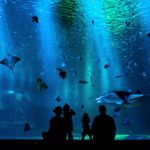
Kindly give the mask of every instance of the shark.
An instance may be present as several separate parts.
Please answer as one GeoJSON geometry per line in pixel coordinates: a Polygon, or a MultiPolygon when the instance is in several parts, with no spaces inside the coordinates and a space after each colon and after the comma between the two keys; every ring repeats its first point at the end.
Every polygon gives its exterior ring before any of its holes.
{"type": "Polygon", "coordinates": [[[129,105],[127,104],[132,104],[136,102],[137,100],[138,99],[144,96],[145,95],[138,91],[137,92],[125,91],[111,91],[113,92],[109,92],[97,98],[96,97],[96,102],[99,103],[113,103],[119,105],[125,104],[129,105]]]}

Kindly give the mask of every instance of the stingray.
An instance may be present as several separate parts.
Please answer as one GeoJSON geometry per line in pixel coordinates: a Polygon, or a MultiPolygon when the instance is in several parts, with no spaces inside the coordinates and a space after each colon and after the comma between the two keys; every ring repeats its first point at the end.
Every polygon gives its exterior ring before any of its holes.
{"type": "Polygon", "coordinates": [[[0,64],[2,64],[6,66],[11,70],[13,71],[14,67],[15,66],[17,62],[21,60],[22,59],[16,56],[13,56],[9,55],[7,56],[3,59],[0,61],[0,64]]]}
{"type": "Polygon", "coordinates": [[[109,92],[97,98],[96,99],[97,103],[108,103],[111,104],[109,103],[119,104],[117,105],[125,104],[127,105],[132,104],[136,102],[137,98],[143,97],[145,94],[141,94],[139,91],[139,89],[137,92],[121,91],[117,91],[109,92]]]}

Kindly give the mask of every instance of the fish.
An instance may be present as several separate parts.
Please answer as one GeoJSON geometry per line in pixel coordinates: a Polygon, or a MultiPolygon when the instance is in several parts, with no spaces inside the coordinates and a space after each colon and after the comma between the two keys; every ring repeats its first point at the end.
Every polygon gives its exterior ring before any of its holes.
{"type": "Polygon", "coordinates": [[[93,19],[92,20],[92,24],[94,27],[94,23],[95,23],[93,19]]]}
{"type": "Polygon", "coordinates": [[[148,34],[147,32],[147,37],[149,37],[150,39],[150,31],[148,34]]]}
{"type": "Polygon", "coordinates": [[[84,105],[81,105],[82,110],[84,107],[84,105]]]}
{"type": "Polygon", "coordinates": [[[122,108],[118,107],[114,109],[114,112],[118,112],[122,110],[120,109],[122,108]]]}
{"type": "Polygon", "coordinates": [[[48,86],[43,82],[39,83],[38,82],[37,89],[40,91],[46,91],[48,88],[48,86]]]}
{"type": "Polygon", "coordinates": [[[78,82],[82,84],[87,84],[89,82],[84,80],[79,80],[78,82]]]}
{"type": "Polygon", "coordinates": [[[56,68],[56,70],[61,71],[63,69],[59,68],[56,68]]]}
{"type": "Polygon", "coordinates": [[[43,81],[39,76],[37,79],[37,89],[40,91],[44,91],[42,90],[46,91],[48,88],[47,84],[44,82],[43,81]]]}
{"type": "Polygon", "coordinates": [[[0,65],[1,64],[7,67],[11,70],[13,71],[14,68],[17,62],[18,62],[22,59],[20,57],[16,56],[15,56],[8,54],[5,58],[0,61],[0,65]]]}
{"type": "Polygon", "coordinates": [[[125,75],[116,75],[115,78],[120,78],[124,76],[125,75]]]}
{"type": "Polygon", "coordinates": [[[131,24],[131,22],[127,21],[125,23],[126,27],[129,27],[131,24]]]}
{"type": "Polygon", "coordinates": [[[119,78],[127,76],[129,73],[127,72],[123,73],[125,74],[116,75],[115,78],[119,78]]]}
{"type": "Polygon", "coordinates": [[[67,72],[63,70],[62,70],[59,72],[59,76],[63,79],[65,79],[67,75],[67,72]]]}
{"type": "Polygon", "coordinates": [[[24,128],[24,132],[30,131],[31,128],[29,123],[25,123],[24,128]]]}
{"type": "Polygon", "coordinates": [[[38,84],[39,82],[40,84],[43,80],[39,77],[37,79],[38,84]]]}
{"type": "Polygon", "coordinates": [[[105,64],[104,67],[104,69],[106,69],[110,67],[110,65],[109,64],[105,64]]]}
{"type": "Polygon", "coordinates": [[[127,105],[135,103],[137,99],[144,96],[145,95],[138,92],[122,91],[112,91],[114,92],[109,92],[97,98],[96,97],[96,102],[99,103],[113,103],[119,105],[125,104],[127,105]]]}
{"type": "Polygon", "coordinates": [[[61,68],[57,68],[55,69],[59,71],[59,76],[63,79],[65,79],[67,75],[67,72],[61,68]]]}
{"type": "Polygon", "coordinates": [[[60,96],[57,96],[55,100],[58,102],[62,101],[61,100],[60,96]]]}
{"type": "Polygon", "coordinates": [[[115,117],[115,118],[120,116],[121,111],[121,107],[118,107],[114,109],[114,113],[113,117],[115,117]]]}
{"type": "Polygon", "coordinates": [[[38,23],[39,21],[38,17],[36,16],[32,16],[32,22],[34,22],[38,23]]]}

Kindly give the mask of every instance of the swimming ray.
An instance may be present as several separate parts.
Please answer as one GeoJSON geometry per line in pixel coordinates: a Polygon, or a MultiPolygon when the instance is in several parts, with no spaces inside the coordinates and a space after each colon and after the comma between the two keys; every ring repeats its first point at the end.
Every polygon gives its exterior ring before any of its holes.
{"type": "Polygon", "coordinates": [[[13,56],[9,55],[7,56],[3,59],[0,61],[0,64],[2,64],[6,66],[11,70],[13,71],[14,67],[15,66],[17,62],[21,60],[22,59],[16,56],[13,56]]]}

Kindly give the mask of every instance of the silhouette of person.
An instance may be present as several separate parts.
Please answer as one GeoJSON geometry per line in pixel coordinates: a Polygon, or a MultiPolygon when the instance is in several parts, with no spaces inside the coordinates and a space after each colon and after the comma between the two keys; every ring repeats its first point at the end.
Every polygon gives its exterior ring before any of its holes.
{"type": "Polygon", "coordinates": [[[100,107],[99,105],[99,109],[100,115],[96,116],[93,121],[92,124],[92,128],[91,126],[93,137],[93,141],[95,141],[97,143],[101,142],[101,144],[103,144],[107,142],[108,143],[109,141],[109,143],[114,141],[115,136],[116,132],[116,126],[114,121],[112,117],[106,114],[106,107],[103,105],[101,105],[100,107]]]}
{"type": "Polygon", "coordinates": [[[73,136],[72,133],[73,129],[73,125],[72,116],[76,114],[75,113],[70,107],[68,104],[65,104],[63,107],[63,113],[65,125],[66,133],[66,139],[68,136],[68,140],[73,140],[73,136]]]}
{"type": "Polygon", "coordinates": [[[88,113],[84,113],[82,117],[82,129],[83,127],[82,136],[82,140],[84,140],[85,136],[88,135],[90,139],[91,140],[92,140],[91,129],[90,128],[90,124],[89,126],[90,119],[88,115],[88,113]]]}
{"type": "Polygon", "coordinates": [[[44,132],[43,131],[42,136],[44,140],[49,142],[53,144],[57,144],[58,143],[62,144],[66,141],[65,134],[65,128],[64,119],[65,118],[61,117],[62,113],[62,108],[59,106],[58,106],[52,111],[57,115],[53,117],[52,117],[49,122],[49,127],[50,125],[48,132],[44,132]]]}

